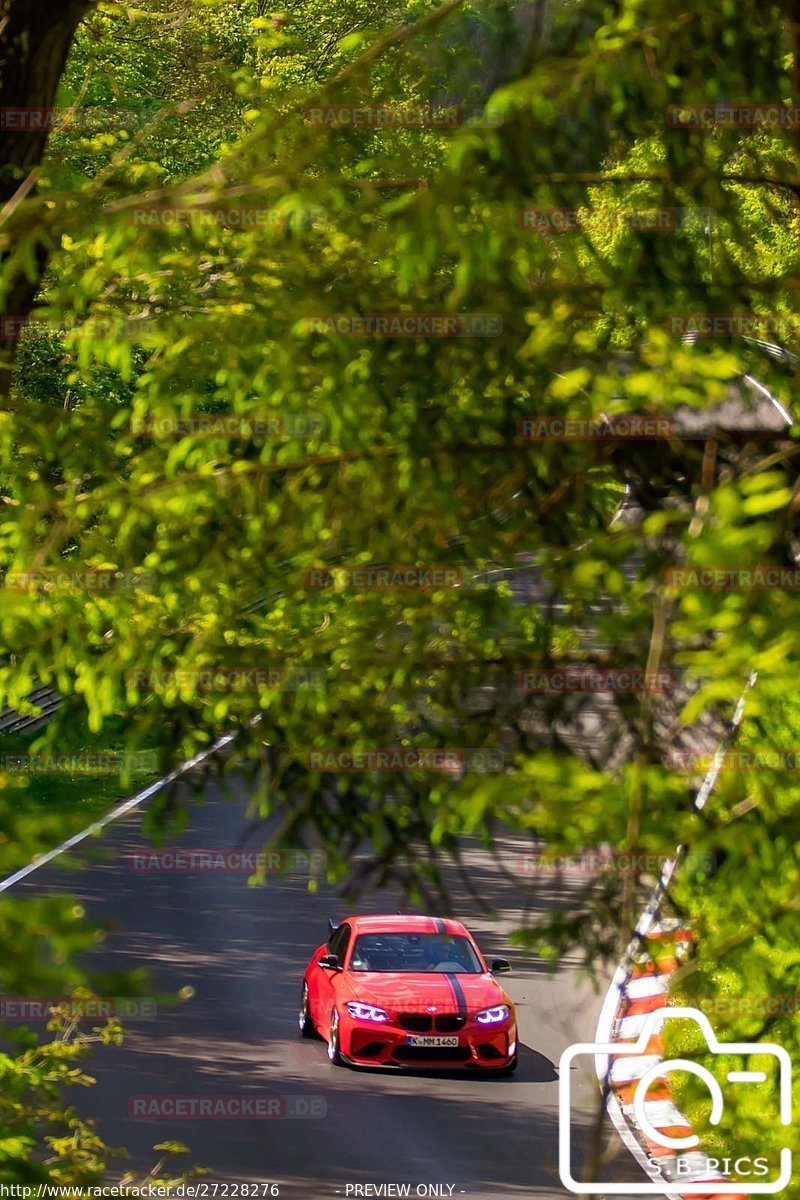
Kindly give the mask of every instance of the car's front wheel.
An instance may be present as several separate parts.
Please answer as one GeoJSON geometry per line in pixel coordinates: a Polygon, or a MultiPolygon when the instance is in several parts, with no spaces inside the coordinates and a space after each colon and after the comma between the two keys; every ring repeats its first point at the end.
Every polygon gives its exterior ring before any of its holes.
{"type": "Polygon", "coordinates": [[[314,1038],[316,1031],[310,1015],[308,985],[304,981],[302,989],[298,1019],[299,1029],[302,1037],[307,1038],[314,1038]]]}
{"type": "Polygon", "coordinates": [[[328,1042],[327,1054],[330,1061],[334,1066],[339,1066],[344,1065],[344,1060],[341,1053],[339,1045],[339,1021],[337,1012],[334,1008],[331,1013],[330,1024],[330,1032],[328,1042]]]}

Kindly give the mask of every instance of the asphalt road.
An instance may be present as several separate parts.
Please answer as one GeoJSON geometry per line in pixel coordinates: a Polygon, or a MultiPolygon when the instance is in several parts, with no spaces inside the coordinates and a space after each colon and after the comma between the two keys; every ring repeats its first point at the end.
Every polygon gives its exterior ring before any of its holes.
{"type": "MultiPolygon", "coordinates": [[[[408,1183],[414,1196],[422,1185],[439,1185],[430,1195],[464,1195],[474,1200],[510,1200],[524,1195],[567,1196],[558,1179],[558,1058],[575,1041],[591,1040],[602,999],[568,961],[551,977],[542,962],[511,948],[506,936],[532,912],[564,901],[564,885],[542,878],[531,903],[519,867],[524,845],[508,840],[503,846],[504,863],[520,880],[506,880],[483,850],[469,850],[470,877],[498,915],[488,915],[463,893],[456,914],[473,930],[485,955],[510,957],[514,971],[502,981],[517,1005],[521,1038],[520,1068],[513,1079],[352,1071],[330,1066],[322,1041],[301,1041],[295,1024],[300,981],[311,952],[326,937],[326,918],[347,915],[334,890],[326,887],[311,895],[303,869],[269,881],[265,887],[248,887],[246,871],[140,872],[132,869],[132,854],[145,848],[136,813],[107,831],[101,860],[91,858],[80,873],[45,867],[14,891],[17,896],[63,889],[83,899],[89,919],[108,928],[108,936],[92,963],[103,970],[150,967],[154,993],[194,989],[193,999],[173,1007],[159,1004],[156,1018],[131,1020],[123,1047],[99,1049],[90,1062],[98,1086],[70,1097],[83,1113],[97,1118],[106,1142],[129,1148],[131,1165],[146,1170],[158,1159],[154,1144],[175,1138],[191,1146],[191,1161],[210,1167],[209,1182],[277,1183],[282,1196],[297,1198],[392,1194],[355,1186],[408,1183]],[[255,1098],[266,1094],[300,1115],[200,1119],[165,1115],[133,1116],[134,1097],[157,1097],[161,1107],[174,1096],[255,1098]]],[[[193,806],[190,828],[173,846],[207,850],[238,849],[245,824],[245,797],[228,802],[210,790],[203,806],[193,806]]],[[[397,898],[385,892],[368,895],[357,908],[363,912],[398,911],[397,898]]],[[[593,1093],[587,1077],[575,1078],[581,1124],[588,1124],[593,1093]]],[[[638,1178],[623,1156],[621,1178],[638,1178]]]]}

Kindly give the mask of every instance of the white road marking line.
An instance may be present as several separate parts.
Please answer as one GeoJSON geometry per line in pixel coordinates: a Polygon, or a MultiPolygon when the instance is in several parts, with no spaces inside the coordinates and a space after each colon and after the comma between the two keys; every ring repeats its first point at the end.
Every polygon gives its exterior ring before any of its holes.
{"type": "Polygon", "coordinates": [[[236,739],[237,733],[231,733],[220,738],[207,749],[202,751],[176,768],[166,776],[147,787],[53,849],[40,856],[31,863],[18,870],[10,876],[0,881],[0,892],[4,892],[62,854],[70,850],[89,837],[97,834],[112,823],[133,810],[191,769],[228,746],[236,739]]]}

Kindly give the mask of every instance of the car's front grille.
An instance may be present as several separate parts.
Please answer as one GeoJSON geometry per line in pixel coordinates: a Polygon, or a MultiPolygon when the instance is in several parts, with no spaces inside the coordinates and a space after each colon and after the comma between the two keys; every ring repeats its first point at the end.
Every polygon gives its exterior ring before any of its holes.
{"type": "Polygon", "coordinates": [[[411,1032],[418,1033],[430,1032],[432,1025],[432,1018],[425,1014],[398,1014],[398,1021],[401,1027],[411,1032]]]}
{"type": "Polygon", "coordinates": [[[397,1061],[416,1062],[465,1062],[471,1058],[471,1051],[469,1047],[431,1047],[397,1046],[393,1052],[393,1056],[397,1061]]]}
{"type": "Polygon", "coordinates": [[[466,1022],[466,1017],[459,1015],[446,1015],[434,1017],[434,1024],[435,1028],[438,1032],[445,1033],[453,1033],[462,1029],[466,1022]]]}
{"type": "Polygon", "coordinates": [[[466,1022],[466,1016],[454,1014],[431,1016],[424,1014],[407,1013],[398,1015],[398,1021],[402,1028],[415,1033],[425,1033],[434,1030],[440,1033],[455,1033],[462,1029],[466,1022]]]}

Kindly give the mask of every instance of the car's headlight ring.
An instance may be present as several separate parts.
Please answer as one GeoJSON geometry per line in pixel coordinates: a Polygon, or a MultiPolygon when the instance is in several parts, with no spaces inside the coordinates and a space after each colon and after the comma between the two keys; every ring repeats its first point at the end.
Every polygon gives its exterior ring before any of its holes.
{"type": "Polygon", "coordinates": [[[483,1010],[476,1015],[476,1021],[482,1025],[492,1025],[499,1024],[505,1021],[509,1018],[510,1012],[509,1005],[501,1004],[483,1010]]]}
{"type": "Polygon", "coordinates": [[[385,1010],[365,1003],[353,1001],[348,1001],[345,1006],[350,1016],[356,1019],[378,1023],[384,1023],[389,1020],[389,1015],[385,1010]]]}

